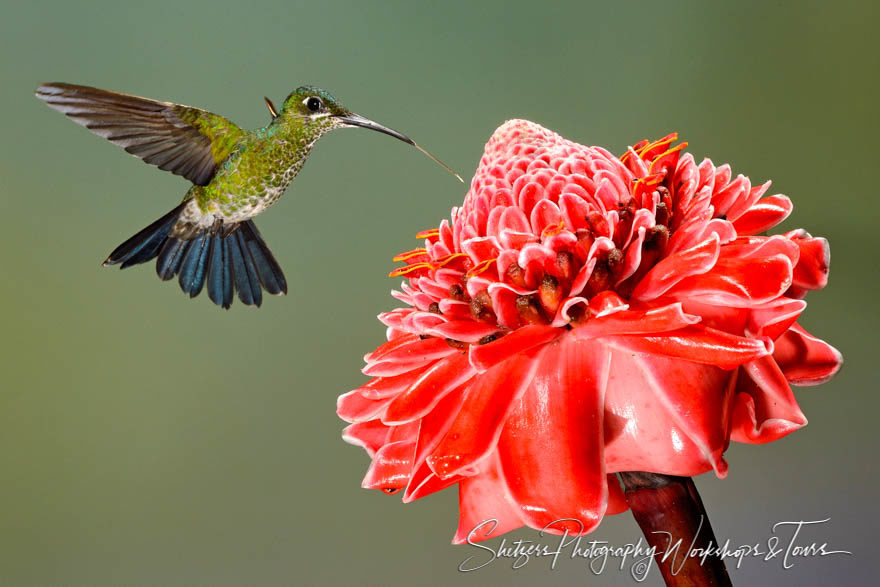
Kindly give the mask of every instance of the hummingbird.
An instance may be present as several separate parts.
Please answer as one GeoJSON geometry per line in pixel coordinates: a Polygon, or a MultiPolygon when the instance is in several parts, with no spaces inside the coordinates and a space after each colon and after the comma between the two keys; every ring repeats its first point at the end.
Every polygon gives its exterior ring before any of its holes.
{"type": "Polygon", "coordinates": [[[288,95],[279,111],[269,98],[263,98],[272,118],[266,127],[245,131],[226,118],[203,109],[90,87],[65,83],[43,83],[35,92],[37,97],[97,135],[106,138],[147,163],[183,177],[193,183],[179,205],[111,251],[103,266],[119,265],[123,269],[156,259],[156,272],[162,281],[177,277],[181,289],[192,298],[198,296],[206,283],[209,299],[226,309],[232,305],[234,289],[243,304],[261,306],[263,290],[274,296],[287,293],[287,284],[282,270],[252,220],[278,200],[301,169],[317,141],[330,130],[357,126],[389,135],[418,149],[463,182],[459,175],[405,135],[348,110],[328,92],[305,84],[288,95]]]}

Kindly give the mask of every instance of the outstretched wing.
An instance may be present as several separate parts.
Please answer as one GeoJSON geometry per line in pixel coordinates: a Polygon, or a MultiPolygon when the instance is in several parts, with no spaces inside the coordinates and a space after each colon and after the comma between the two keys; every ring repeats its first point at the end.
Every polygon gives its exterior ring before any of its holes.
{"type": "Polygon", "coordinates": [[[198,185],[207,185],[214,175],[219,164],[229,156],[245,132],[226,118],[197,108],[88,87],[63,83],[47,83],[39,86],[35,95],[54,109],[64,113],[75,122],[118,145],[148,163],[186,178],[198,185]]]}

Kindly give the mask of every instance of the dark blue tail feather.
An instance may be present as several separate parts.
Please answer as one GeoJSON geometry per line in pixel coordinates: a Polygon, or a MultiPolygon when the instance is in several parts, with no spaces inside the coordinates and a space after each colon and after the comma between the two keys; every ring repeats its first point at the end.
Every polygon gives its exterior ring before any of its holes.
{"type": "Polygon", "coordinates": [[[212,236],[209,257],[207,278],[208,282],[208,295],[214,303],[227,309],[231,306],[232,300],[233,288],[228,248],[227,239],[222,237],[221,231],[217,231],[212,236]]]}
{"type": "Polygon", "coordinates": [[[174,238],[167,238],[161,248],[158,255],[156,266],[157,275],[164,281],[170,280],[176,275],[180,268],[184,255],[193,240],[181,240],[174,238]]]}
{"type": "Polygon", "coordinates": [[[118,246],[103,263],[106,266],[122,263],[123,268],[146,262],[157,256],[160,247],[167,237],[182,210],[185,203],[181,203],[180,205],[118,246]]]}
{"type": "Polygon", "coordinates": [[[179,275],[179,283],[181,290],[193,297],[197,296],[201,291],[204,284],[207,271],[207,262],[210,243],[208,232],[206,231],[193,238],[182,262],[179,275]]]}
{"type": "Polygon", "coordinates": [[[239,298],[244,304],[260,306],[262,302],[262,292],[253,261],[247,250],[242,250],[239,230],[228,236],[227,240],[236,288],[239,298]]]}
{"type": "Polygon", "coordinates": [[[282,270],[263,240],[253,221],[249,220],[241,223],[238,232],[242,241],[242,249],[249,252],[261,284],[268,293],[275,295],[287,293],[287,284],[282,270]]]}
{"type": "Polygon", "coordinates": [[[228,309],[232,304],[234,291],[245,305],[261,306],[263,289],[274,295],[287,293],[287,284],[283,272],[251,220],[230,225],[218,220],[213,226],[196,233],[188,240],[170,236],[185,202],[117,247],[104,262],[105,266],[121,264],[122,269],[157,258],[156,271],[161,280],[170,280],[177,274],[181,290],[191,297],[198,296],[207,282],[208,296],[216,304],[228,309]]]}

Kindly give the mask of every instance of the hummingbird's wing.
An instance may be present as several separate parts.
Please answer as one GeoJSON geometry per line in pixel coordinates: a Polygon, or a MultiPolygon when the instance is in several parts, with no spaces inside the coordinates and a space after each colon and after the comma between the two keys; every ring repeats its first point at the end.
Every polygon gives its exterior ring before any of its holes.
{"type": "Polygon", "coordinates": [[[51,107],[65,114],[75,122],[118,145],[148,163],[186,178],[198,185],[207,185],[213,177],[219,164],[229,156],[246,132],[224,117],[197,108],[84,86],[62,83],[47,83],[39,86],[35,94],[51,107]]]}

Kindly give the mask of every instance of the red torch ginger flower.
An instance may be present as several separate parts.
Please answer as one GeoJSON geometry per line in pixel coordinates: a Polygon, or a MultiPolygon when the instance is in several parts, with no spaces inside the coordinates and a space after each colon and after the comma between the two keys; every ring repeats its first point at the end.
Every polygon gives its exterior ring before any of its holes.
{"type": "Polygon", "coordinates": [[[698,165],[673,134],[655,142],[640,141],[619,158],[604,149],[576,144],[532,122],[513,120],[498,129],[488,143],[465,200],[439,228],[421,233],[426,245],[395,258],[407,264],[391,274],[408,278],[394,296],[407,306],[378,316],[387,327],[387,342],[365,357],[369,382],[339,398],[338,415],[350,423],[343,438],[366,449],[373,461],[362,486],[402,493],[407,502],[458,483],[461,521],[454,542],[462,542],[484,520],[498,520],[470,538],[481,540],[523,526],[582,534],[593,530],[605,515],[626,510],[615,472],[637,470],[692,477],[710,470],[723,477],[729,467],[722,456],[730,440],[756,444],[775,440],[807,424],[788,384],[813,385],[828,379],[839,369],[841,354],[795,323],[806,305],[802,295],[826,284],[829,261],[828,242],[800,230],[774,236],[757,236],[782,221],[793,209],[784,195],[765,195],[770,183],[752,187],[749,179],[707,159],[698,165]]]}

